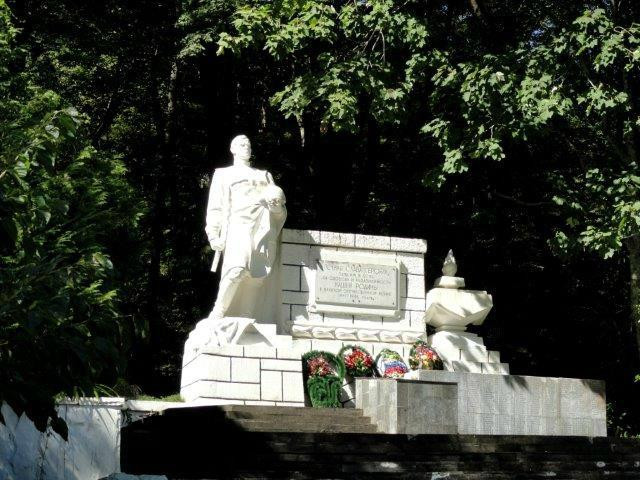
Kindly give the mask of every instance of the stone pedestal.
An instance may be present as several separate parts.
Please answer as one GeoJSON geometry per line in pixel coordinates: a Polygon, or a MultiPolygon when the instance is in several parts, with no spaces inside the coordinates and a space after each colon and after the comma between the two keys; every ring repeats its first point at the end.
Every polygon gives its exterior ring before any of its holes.
{"type": "Polygon", "coordinates": [[[455,330],[442,329],[429,337],[429,344],[442,356],[445,369],[450,371],[495,374],[509,374],[509,364],[500,362],[500,352],[487,349],[482,338],[474,333],[455,330]]]}
{"type": "MultiPolygon", "coordinates": [[[[424,256],[427,249],[426,240],[309,230],[284,229],[282,237],[283,289],[283,319],[285,324],[289,324],[292,338],[312,339],[317,346],[326,346],[333,351],[333,344],[356,343],[365,347],[372,353],[373,345],[384,343],[401,352],[402,347],[425,337],[424,312],[425,306],[424,256]],[[380,272],[372,276],[375,281],[387,280],[390,272],[395,278],[369,298],[364,293],[373,283],[360,288],[345,288],[337,282],[331,284],[331,279],[321,275],[325,266],[351,265],[355,268],[379,267],[380,272]],[[354,293],[354,297],[336,298],[325,293],[332,285],[343,293],[354,293]],[[318,285],[318,278],[324,283],[318,285]]],[[[344,272],[348,281],[355,277],[349,277],[349,272],[344,272]]]]}
{"type": "MultiPolygon", "coordinates": [[[[363,347],[375,356],[386,347],[396,351],[406,360],[412,345],[418,339],[426,339],[424,320],[425,295],[424,262],[425,240],[318,231],[284,229],[282,236],[281,262],[283,278],[282,293],[282,316],[267,325],[243,318],[225,318],[220,325],[231,321],[230,327],[214,335],[216,321],[204,320],[199,322],[186,343],[182,370],[181,395],[188,401],[211,404],[278,405],[304,406],[304,391],[301,356],[310,350],[322,350],[337,354],[343,346],[353,344],[363,347]],[[283,327],[284,334],[277,334],[276,325],[283,327]]],[[[353,385],[344,385],[342,401],[353,407],[353,385]]]]}
{"type": "Polygon", "coordinates": [[[301,355],[307,351],[309,345],[299,345],[295,347],[272,347],[264,345],[225,345],[205,347],[201,349],[191,357],[185,356],[182,369],[181,394],[185,401],[211,405],[224,404],[257,405],[304,406],[304,392],[301,355]]]}
{"type": "Polygon", "coordinates": [[[381,432],[392,433],[420,434],[424,433],[490,435],[535,435],[606,436],[606,402],[604,381],[593,380],[504,375],[487,375],[473,373],[420,370],[411,372],[403,379],[356,379],[356,407],[363,409],[364,414],[370,416],[381,432]]]}
{"type": "Polygon", "coordinates": [[[507,363],[500,363],[500,352],[487,350],[481,337],[466,331],[467,326],[482,324],[492,308],[493,304],[492,296],[485,291],[462,290],[465,285],[464,277],[456,277],[457,263],[450,250],[443,264],[443,275],[434,281],[434,287],[426,293],[425,322],[436,328],[436,333],[427,338],[429,345],[437,351],[442,358],[447,371],[495,374],[509,374],[509,367],[507,363]]]}

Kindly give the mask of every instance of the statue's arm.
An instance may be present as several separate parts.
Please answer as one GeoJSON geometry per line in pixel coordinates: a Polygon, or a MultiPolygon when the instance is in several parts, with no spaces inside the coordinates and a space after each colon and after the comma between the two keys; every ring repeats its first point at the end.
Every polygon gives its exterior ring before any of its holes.
{"type": "Polygon", "coordinates": [[[224,247],[224,239],[221,238],[222,225],[224,212],[223,209],[225,192],[221,174],[219,170],[215,170],[213,176],[209,193],[206,218],[205,231],[211,245],[214,250],[222,250],[224,247]]]}
{"type": "MultiPolygon", "coordinates": [[[[272,202],[268,203],[268,207],[271,213],[282,218],[283,223],[286,217],[287,213],[286,208],[284,203],[276,203],[272,202]]],[[[266,177],[267,183],[271,185],[275,185],[272,175],[266,170],[266,177]]]]}

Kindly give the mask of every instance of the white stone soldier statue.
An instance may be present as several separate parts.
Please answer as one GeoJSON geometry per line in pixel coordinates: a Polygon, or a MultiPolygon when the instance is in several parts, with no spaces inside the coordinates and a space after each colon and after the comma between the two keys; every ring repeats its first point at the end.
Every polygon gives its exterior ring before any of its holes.
{"type": "Polygon", "coordinates": [[[276,186],[270,172],[253,168],[250,163],[251,155],[251,143],[245,135],[239,135],[232,140],[230,150],[234,158],[233,166],[215,169],[213,176],[208,201],[205,230],[212,248],[216,251],[212,271],[216,270],[222,254],[221,278],[217,298],[208,320],[219,328],[230,330],[228,323],[225,327],[225,319],[241,317],[254,320],[258,323],[278,323],[281,310],[281,284],[279,250],[279,237],[287,215],[283,190],[276,186]]]}

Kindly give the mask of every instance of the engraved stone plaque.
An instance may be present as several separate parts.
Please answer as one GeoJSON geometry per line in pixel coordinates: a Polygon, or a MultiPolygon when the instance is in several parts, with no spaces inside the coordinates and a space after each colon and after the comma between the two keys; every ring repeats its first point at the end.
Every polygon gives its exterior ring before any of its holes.
{"type": "Polygon", "coordinates": [[[340,261],[319,260],[316,274],[315,299],[318,304],[330,304],[351,307],[377,308],[393,310],[398,310],[398,270],[396,266],[367,263],[360,263],[340,261]]]}

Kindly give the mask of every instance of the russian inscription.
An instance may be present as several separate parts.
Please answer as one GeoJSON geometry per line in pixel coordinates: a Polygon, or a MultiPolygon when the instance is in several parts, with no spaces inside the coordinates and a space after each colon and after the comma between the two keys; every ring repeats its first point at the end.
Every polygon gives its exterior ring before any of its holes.
{"type": "Polygon", "coordinates": [[[373,307],[389,309],[397,309],[398,299],[398,268],[393,266],[373,264],[319,260],[317,269],[315,298],[317,303],[362,307],[373,307]]]}

